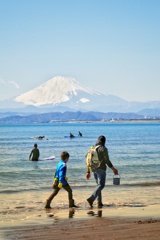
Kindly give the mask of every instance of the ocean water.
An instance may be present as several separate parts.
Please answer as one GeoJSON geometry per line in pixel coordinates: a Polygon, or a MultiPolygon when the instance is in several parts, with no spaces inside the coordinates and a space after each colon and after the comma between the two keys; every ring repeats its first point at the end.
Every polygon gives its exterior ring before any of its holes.
{"type": "MultiPolygon", "coordinates": [[[[46,198],[50,192],[56,166],[60,158],[60,153],[65,150],[69,152],[70,156],[68,164],[67,176],[69,177],[69,182],[76,193],[76,197],[79,203],[83,205],[83,201],[87,195],[94,189],[95,183],[93,177],[89,180],[85,179],[86,168],[85,161],[85,156],[90,146],[94,145],[99,135],[107,136],[106,147],[108,148],[110,159],[113,164],[119,171],[120,177],[120,186],[113,186],[113,172],[109,168],[107,171],[106,188],[108,194],[105,199],[106,203],[111,205],[132,206],[151,204],[159,204],[160,200],[160,122],[148,123],[141,122],[121,123],[98,123],[86,122],[84,123],[64,123],[42,124],[3,124],[0,125],[0,192],[2,199],[9,199],[10,206],[17,203],[15,199],[21,199],[21,204],[26,202],[22,201],[21,196],[29,196],[28,205],[33,193],[42,196],[46,194],[46,198]],[[28,161],[29,153],[36,142],[40,151],[40,160],[37,162],[28,161]],[[32,137],[41,135],[44,136],[49,140],[38,140],[32,137]],[[70,132],[76,136],[74,139],[66,138],[70,132]],[[56,156],[54,160],[43,160],[52,155],[56,156]],[[78,131],[82,131],[83,137],[78,137],[78,131]],[[84,195],[82,202],[80,199],[81,191],[84,195]]],[[[5,202],[1,201],[1,207],[5,202]]],[[[63,202],[63,198],[60,200],[63,202]]]]}

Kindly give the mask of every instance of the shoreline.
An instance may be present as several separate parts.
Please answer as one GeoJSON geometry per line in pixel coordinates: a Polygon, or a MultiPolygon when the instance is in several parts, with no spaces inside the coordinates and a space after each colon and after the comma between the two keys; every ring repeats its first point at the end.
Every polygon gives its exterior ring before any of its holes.
{"type": "Polygon", "coordinates": [[[25,125],[45,124],[43,125],[49,124],[53,125],[55,122],[55,124],[72,123],[70,124],[79,123],[88,123],[86,124],[95,123],[140,123],[138,122],[143,123],[160,123],[160,118],[155,118],[157,119],[151,118],[147,118],[149,119],[115,119],[99,120],[68,120],[61,121],[63,120],[58,121],[42,122],[26,122],[22,123],[10,122],[11,123],[5,122],[0,122],[0,125],[8,125],[6,124],[15,125],[22,125],[27,124],[25,125]]]}

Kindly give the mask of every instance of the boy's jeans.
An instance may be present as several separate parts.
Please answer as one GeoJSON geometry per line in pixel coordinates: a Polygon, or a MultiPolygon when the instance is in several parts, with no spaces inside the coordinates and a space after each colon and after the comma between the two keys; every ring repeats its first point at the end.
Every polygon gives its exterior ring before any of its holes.
{"type": "Polygon", "coordinates": [[[90,198],[90,199],[93,203],[96,198],[97,198],[98,205],[99,204],[103,203],[102,202],[102,196],[101,192],[105,185],[106,177],[106,171],[101,169],[98,169],[94,172],[93,172],[95,180],[97,184],[97,187],[93,193],[90,198]]]}

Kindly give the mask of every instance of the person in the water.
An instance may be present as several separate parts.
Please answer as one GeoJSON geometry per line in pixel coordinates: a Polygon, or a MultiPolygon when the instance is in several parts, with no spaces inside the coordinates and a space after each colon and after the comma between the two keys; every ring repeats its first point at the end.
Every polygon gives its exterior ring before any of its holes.
{"type": "Polygon", "coordinates": [[[75,138],[75,137],[71,132],[70,134],[70,138],[75,138]]]}
{"type": "Polygon", "coordinates": [[[78,135],[78,136],[82,137],[82,134],[79,130],[78,135]]]}
{"type": "Polygon", "coordinates": [[[45,138],[45,136],[39,136],[35,138],[39,139],[40,139],[40,140],[45,138]]]}
{"type": "Polygon", "coordinates": [[[38,161],[39,160],[40,152],[36,143],[35,142],[34,147],[31,151],[30,155],[29,156],[29,160],[36,161],[38,161]]]}

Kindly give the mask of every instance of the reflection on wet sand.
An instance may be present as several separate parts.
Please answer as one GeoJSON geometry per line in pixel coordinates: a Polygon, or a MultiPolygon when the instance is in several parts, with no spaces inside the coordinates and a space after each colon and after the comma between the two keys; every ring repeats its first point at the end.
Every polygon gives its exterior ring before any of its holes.
{"type": "Polygon", "coordinates": [[[98,210],[97,213],[94,211],[92,210],[86,213],[91,216],[102,217],[102,210],[98,210]]]}

